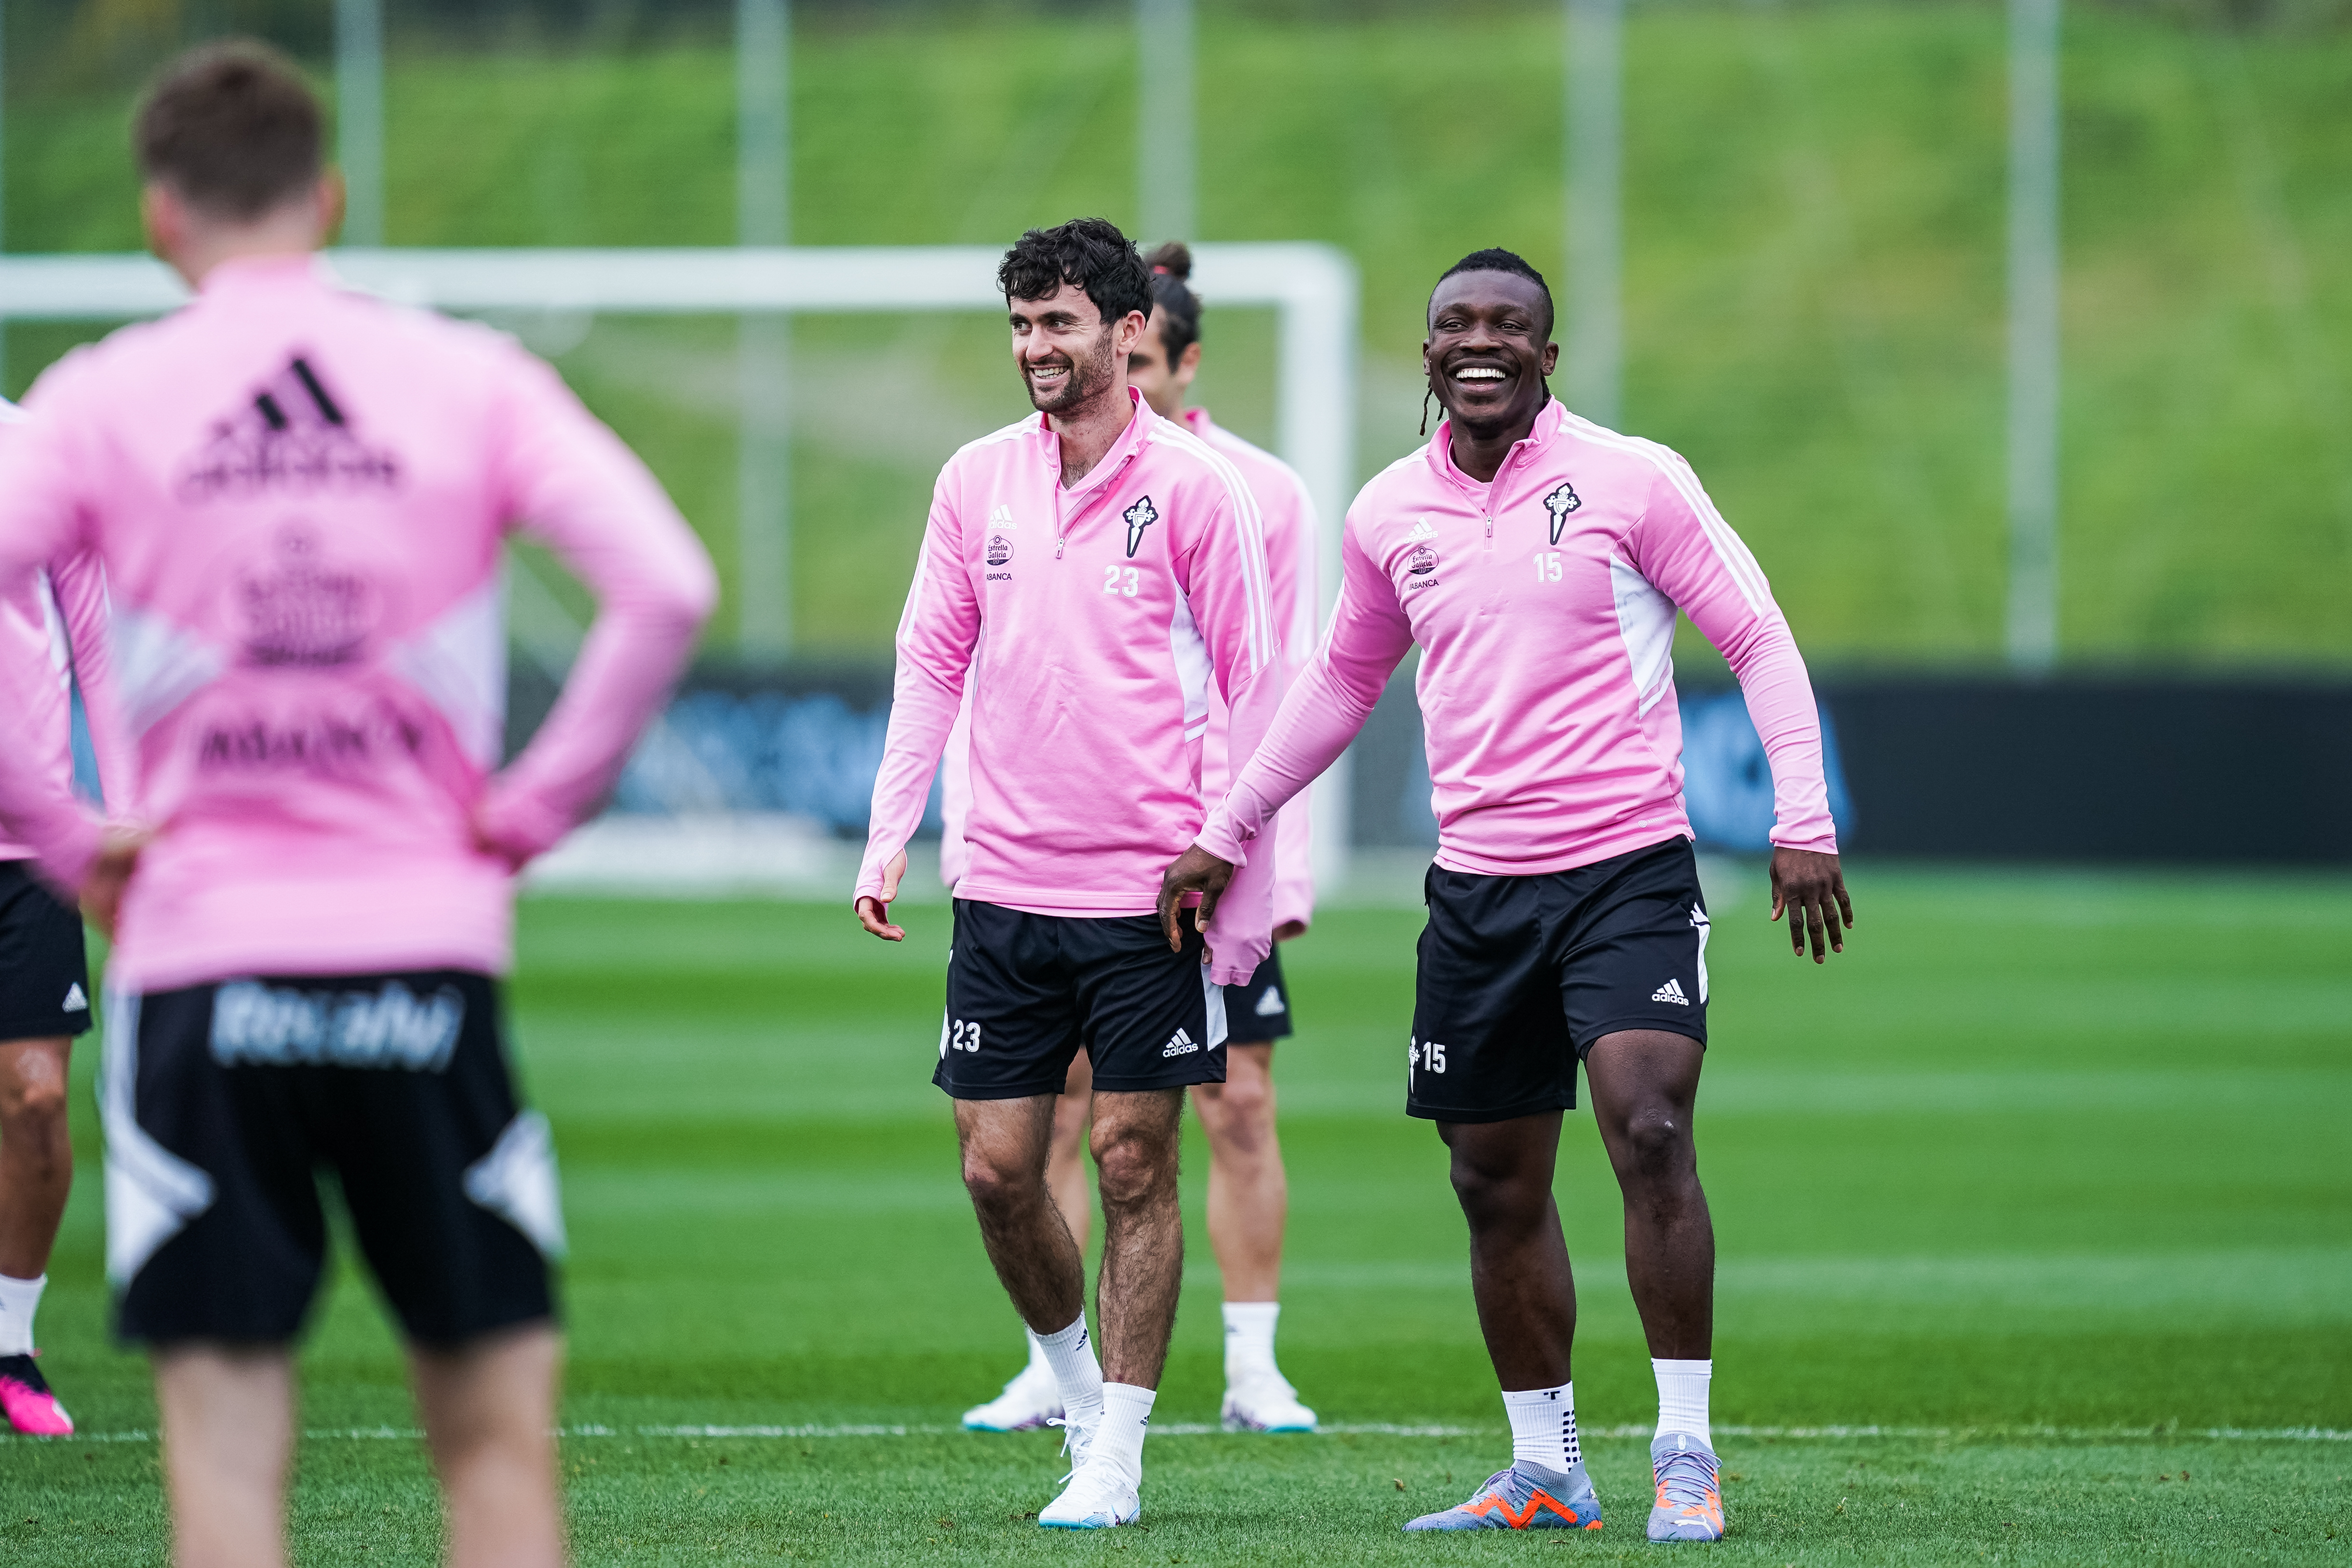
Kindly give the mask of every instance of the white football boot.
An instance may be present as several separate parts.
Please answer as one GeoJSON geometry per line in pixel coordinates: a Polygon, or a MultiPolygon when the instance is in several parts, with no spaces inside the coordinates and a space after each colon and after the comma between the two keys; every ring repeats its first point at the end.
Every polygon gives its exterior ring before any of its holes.
{"type": "Polygon", "coordinates": [[[1061,1529],[1108,1529],[1133,1522],[1139,1515],[1139,1487],[1118,1470],[1113,1462],[1086,1463],[1082,1458],[1063,1492],[1037,1516],[1040,1527],[1061,1529]]]}
{"type": "Polygon", "coordinates": [[[962,1425],[967,1430],[1009,1432],[1036,1429],[1058,1421],[1064,1413],[1057,1387],[1051,1368],[1034,1362],[1006,1384],[999,1396],[963,1413],[962,1425]]]}
{"type": "Polygon", "coordinates": [[[1314,1432],[1318,1427],[1317,1413],[1300,1402],[1292,1385],[1277,1372],[1261,1371],[1228,1386],[1221,1409],[1221,1424],[1227,1432],[1314,1432]]]}

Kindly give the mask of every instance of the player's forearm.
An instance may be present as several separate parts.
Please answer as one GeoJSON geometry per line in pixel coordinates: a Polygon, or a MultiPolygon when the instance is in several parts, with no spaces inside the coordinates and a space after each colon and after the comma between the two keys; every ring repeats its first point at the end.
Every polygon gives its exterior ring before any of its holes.
{"type": "Polygon", "coordinates": [[[487,791],[477,820],[490,841],[518,862],[546,852],[589,815],[610,792],[637,739],[656,716],[685,666],[709,604],[691,580],[682,580],[667,594],[635,593],[627,604],[609,605],[595,622],[552,712],[529,747],[487,791]]]}
{"type": "Polygon", "coordinates": [[[1762,742],[1774,781],[1775,823],[1769,841],[1778,846],[1836,853],[1835,827],[1829,810],[1822,740],[1817,705],[1803,660],[1784,619],[1776,612],[1755,619],[1724,653],[1740,685],[1751,719],[1762,742]]]}
{"type": "MultiPolygon", "coordinates": [[[[1360,731],[1372,708],[1334,674],[1327,649],[1293,685],[1258,747],[1240,770],[1224,800],[1211,812],[1198,841],[1204,850],[1237,865],[1246,865],[1252,857],[1250,846],[1264,834],[1278,811],[1335,762],[1360,731]]],[[[1237,736],[1234,755],[1242,756],[1237,736]]]]}

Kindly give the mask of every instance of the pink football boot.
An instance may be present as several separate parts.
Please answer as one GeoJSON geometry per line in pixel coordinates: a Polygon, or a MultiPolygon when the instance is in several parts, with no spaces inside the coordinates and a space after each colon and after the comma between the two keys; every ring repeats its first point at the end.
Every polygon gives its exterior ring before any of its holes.
{"type": "Polygon", "coordinates": [[[72,1420],[48,1387],[30,1354],[0,1357],[0,1409],[16,1431],[28,1435],[48,1437],[71,1435],[75,1429],[72,1420]]]}

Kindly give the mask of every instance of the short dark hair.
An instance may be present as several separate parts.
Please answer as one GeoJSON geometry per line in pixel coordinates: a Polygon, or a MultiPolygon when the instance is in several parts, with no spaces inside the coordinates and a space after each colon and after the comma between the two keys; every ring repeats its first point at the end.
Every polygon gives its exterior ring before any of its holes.
{"type": "Polygon", "coordinates": [[[1028,230],[1005,256],[998,272],[998,285],[1008,299],[1034,300],[1051,297],[1065,282],[1082,288],[1097,308],[1106,323],[1118,320],[1131,311],[1149,315],[1152,303],[1151,275],[1136,248],[1113,224],[1102,218],[1076,218],[1053,228],[1028,230]]]}
{"type": "MultiPolygon", "coordinates": [[[[1547,335],[1556,318],[1551,296],[1543,276],[1517,253],[1498,247],[1487,247],[1471,253],[1444,271],[1437,281],[1438,285],[1456,275],[1474,272],[1499,272],[1519,277],[1533,282],[1543,294],[1547,317],[1547,335]]],[[[1435,288],[1433,285],[1430,303],[1433,306],[1435,288]]]]}
{"type": "Polygon", "coordinates": [[[1170,241],[1155,248],[1145,259],[1150,269],[1151,299],[1163,317],[1160,331],[1162,345],[1171,369],[1187,349],[1200,340],[1202,301],[1187,286],[1193,260],[1187,245],[1181,241],[1170,241]]]}
{"type": "Polygon", "coordinates": [[[143,179],[168,186],[191,204],[210,214],[239,221],[256,218],[299,193],[321,172],[322,116],[319,100],[297,67],[281,53],[257,41],[240,39],[200,47],[173,60],[152,81],[137,110],[133,130],[134,152],[143,179]]]}

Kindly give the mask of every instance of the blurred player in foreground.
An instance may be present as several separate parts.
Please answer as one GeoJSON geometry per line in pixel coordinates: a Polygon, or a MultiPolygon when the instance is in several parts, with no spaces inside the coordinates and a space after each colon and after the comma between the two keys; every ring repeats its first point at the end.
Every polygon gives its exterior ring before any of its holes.
{"type": "MultiPolygon", "coordinates": [[[[37,1436],[70,1435],[74,1425],[35,1363],[35,1315],[47,1282],[47,1265],[70,1188],[73,1166],[67,1105],[70,1042],[92,1022],[81,917],[30,873],[31,847],[0,841],[0,1410],[16,1431],[37,1436]]],[[[107,603],[101,570],[89,551],[78,549],[58,559],[0,601],[0,659],[8,663],[7,734],[40,768],[59,804],[72,800],[71,684],[80,683],[100,761],[100,783],[120,792],[121,763],[107,713],[107,603]]],[[[0,428],[24,418],[15,406],[0,400],[0,428]]]]}
{"type": "Polygon", "coordinates": [[[44,374],[26,401],[33,419],[0,445],[0,592],[19,593],[41,564],[79,546],[101,559],[114,605],[117,689],[132,749],[130,809],[156,836],[109,835],[17,758],[0,759],[0,814],[111,935],[102,1105],[108,1145],[108,1256],[123,1336],[152,1355],[177,1561],[238,1568],[283,1562],[283,1490],[294,1437],[293,1348],[326,1260],[317,1166],[332,1168],[362,1250],[403,1330],[428,1447],[446,1497],[451,1563],[552,1565],[563,1555],[552,1434],[560,1354],[549,1272],[563,1232],[546,1123],[519,1104],[500,1035],[496,975],[509,963],[512,875],[593,809],[679,670],[715,592],[708,559],[649,474],[541,363],[500,335],[343,291],[313,257],[339,216],[340,183],[320,168],[319,105],[291,65],[255,45],[225,45],[184,57],[152,88],[134,125],[150,245],[198,292],[187,308],[75,352],[44,374]],[[597,594],[602,610],[560,702],[528,750],[496,776],[502,727],[501,542],[518,526],[548,544],[597,594]]]}
{"type": "Polygon", "coordinates": [[[1001,266],[1015,362],[1037,414],[962,448],[941,471],[899,630],[894,703],[854,905],[866,931],[900,941],[887,917],[933,776],[970,684],[970,787],[937,1084],[954,1098],[963,1172],[992,1263],[1054,1372],[1074,1463],[1067,1489],[1038,1516],[1049,1527],[1116,1527],[1138,1517],[1143,1441],[1176,1311],[1183,1250],[1176,1166],[1184,1088],[1226,1078],[1223,984],[1245,982],[1270,952],[1272,866],[1235,879],[1239,901],[1171,949],[1152,915],[1161,869],[1199,831],[1201,748],[1213,683],[1230,705],[1232,750],[1251,753],[1279,700],[1282,673],[1256,503],[1234,465],[1180,423],[1160,418],[1128,383],[1127,364],[1148,329],[1151,277],[1133,246],[1104,220],[1083,219],[1024,235],[1001,266]],[[1055,1105],[1079,1050],[1093,1061],[1092,1138],[1107,1229],[1097,1298],[1104,1355],[1097,1364],[1083,1317],[1084,1260],[1045,1180],[1055,1105]]]}
{"type": "Polygon", "coordinates": [[[1418,682],[1442,841],[1430,873],[1408,1068],[1408,1113],[1436,1120],[1471,1235],[1473,1294],[1513,1432],[1513,1461],[1457,1508],[1412,1521],[1406,1529],[1601,1528],[1600,1511],[1577,1444],[1570,1370],[1576,1298],[1552,1187],[1558,1139],[1582,1057],[1601,1133],[1623,1192],[1627,1270],[1660,1390],[1651,1540],[1718,1540],[1725,1529],[1708,1422],[1714,1242],[1691,1127],[1706,1037],[1707,919],[1680,793],[1680,730],[1669,653],[1678,609],[1722,651],[1740,682],[1776,780],[1772,917],[1790,913],[1792,944],[1820,962],[1852,921],[1827,804],[1817,712],[1801,657],[1759,567],[1675,453],[1581,420],[1550,396],[1552,302],[1539,274],[1510,252],[1471,254],[1441,278],[1428,306],[1423,368],[1446,416],[1427,447],[1398,461],[1363,487],[1344,526],[1342,585],[1331,631],[1196,844],[1169,869],[1160,907],[1173,943],[1183,895],[1202,894],[1202,915],[1276,811],[1334,761],[1364,722],[1407,649],[1423,648],[1418,682]]]}
{"type": "MultiPolygon", "coordinates": [[[[1191,1095],[1210,1145],[1207,1231],[1223,1276],[1226,1387],[1220,1410],[1223,1427],[1235,1431],[1312,1431],[1317,1419],[1276,1366],[1274,1346],[1287,1189],[1276,1124],[1271,1064],[1275,1040],[1293,1032],[1288,992],[1276,950],[1244,984],[1226,988],[1227,1073],[1225,1082],[1195,1084],[1191,1095]]],[[[1183,406],[1201,361],[1201,299],[1187,287],[1192,261],[1187,246],[1172,241],[1150,253],[1152,307],[1146,331],[1128,361],[1129,379],[1159,416],[1179,422],[1234,464],[1249,485],[1263,520],[1275,610],[1282,630],[1286,667],[1295,674],[1313,646],[1317,612],[1314,513],[1302,480],[1281,460],[1213,423],[1205,410],[1183,406]]],[[[1083,1256],[1091,1213],[1082,1154],[1092,1087],[1090,1062],[1082,1052],[1075,1061],[1055,1111],[1047,1182],[1083,1256]]],[[[1305,933],[1313,902],[1306,803],[1301,800],[1283,811],[1274,898],[1275,939],[1278,943],[1305,933]]],[[[995,1399],[964,1414],[968,1428],[1010,1431],[1037,1427],[1063,1415],[1051,1370],[1032,1335],[1028,1364],[995,1399]]],[[[1203,801],[1220,800],[1231,778],[1226,754],[1229,715],[1213,693],[1202,770],[1203,801]]],[[[961,810],[950,824],[951,841],[961,825],[961,810]]]]}

